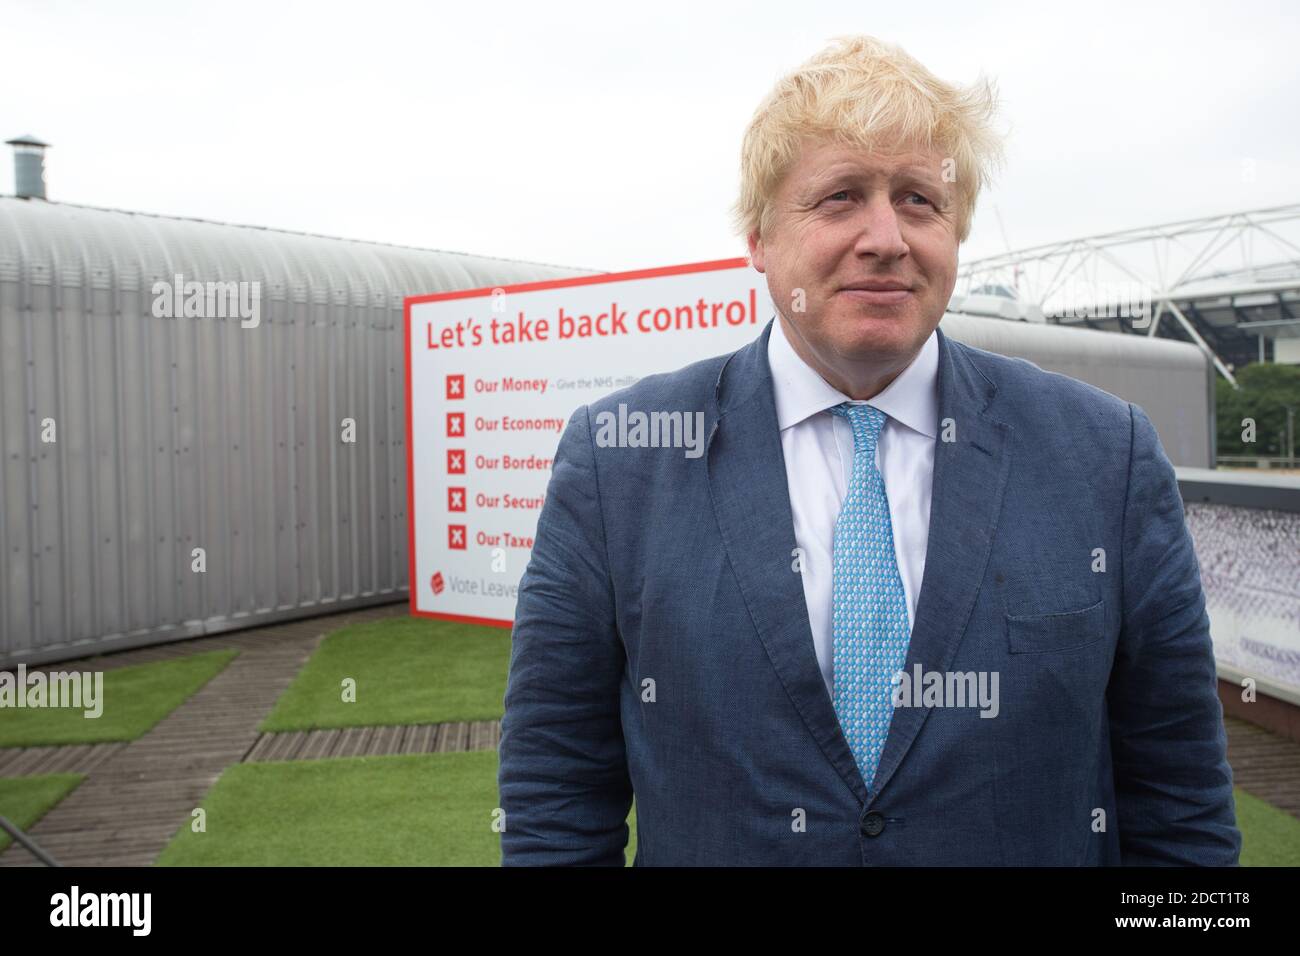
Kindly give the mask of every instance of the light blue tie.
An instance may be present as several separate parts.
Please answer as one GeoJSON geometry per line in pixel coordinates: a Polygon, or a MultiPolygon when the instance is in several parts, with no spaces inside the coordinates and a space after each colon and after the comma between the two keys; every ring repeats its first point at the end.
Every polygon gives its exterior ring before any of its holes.
{"type": "Polygon", "coordinates": [[[855,440],[851,480],[833,534],[833,705],[864,782],[870,787],[883,750],[893,713],[893,676],[905,666],[910,636],[907,602],[896,559],[888,501],[883,478],[875,464],[877,441],[887,415],[870,405],[843,403],[829,410],[850,423],[855,440]]]}

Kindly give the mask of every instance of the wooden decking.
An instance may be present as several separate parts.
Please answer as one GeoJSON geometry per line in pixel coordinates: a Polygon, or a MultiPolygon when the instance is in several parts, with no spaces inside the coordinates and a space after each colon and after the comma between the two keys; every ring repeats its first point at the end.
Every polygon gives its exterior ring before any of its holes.
{"type": "MultiPolygon", "coordinates": [[[[459,752],[497,749],[500,739],[500,721],[477,721],[428,724],[325,729],[305,732],[261,733],[239,762],[309,760],[343,757],[459,752]]],[[[90,745],[48,746],[25,748],[0,748],[0,777],[19,777],[71,772],[89,774],[129,746],[124,742],[90,745]]]]}
{"type": "Polygon", "coordinates": [[[1225,721],[1228,737],[1228,759],[1234,775],[1234,783],[1250,794],[1300,818],[1300,745],[1238,718],[1228,717],[1225,721]]]}
{"type": "Polygon", "coordinates": [[[500,721],[479,721],[454,723],[350,728],[263,734],[245,757],[249,761],[311,760],[338,757],[454,752],[473,750],[496,750],[500,739],[500,721]]]}
{"type": "Polygon", "coordinates": [[[59,773],[89,773],[126,747],[127,743],[116,742],[90,745],[48,746],[21,748],[0,748],[0,777],[32,776],[59,773]]]}

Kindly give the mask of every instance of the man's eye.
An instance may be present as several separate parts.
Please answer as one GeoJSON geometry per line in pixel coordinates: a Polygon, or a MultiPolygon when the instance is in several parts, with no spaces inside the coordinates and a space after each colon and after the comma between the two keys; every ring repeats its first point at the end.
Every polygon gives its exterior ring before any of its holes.
{"type": "Polygon", "coordinates": [[[827,197],[827,199],[834,199],[837,197],[843,197],[847,198],[848,194],[849,194],[847,190],[841,190],[834,193],[827,197]]]}
{"type": "Polygon", "coordinates": [[[920,199],[927,204],[931,204],[929,199],[921,194],[914,192],[907,194],[911,197],[915,197],[920,199]]]}

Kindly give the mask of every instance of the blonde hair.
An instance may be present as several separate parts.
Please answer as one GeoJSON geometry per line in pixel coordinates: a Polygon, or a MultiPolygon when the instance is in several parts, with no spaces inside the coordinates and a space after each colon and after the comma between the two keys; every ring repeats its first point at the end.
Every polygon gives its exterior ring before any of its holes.
{"type": "Polygon", "coordinates": [[[967,88],[943,82],[900,47],[868,36],[835,37],[831,45],[782,78],[757,108],[742,143],[740,196],[733,207],[734,224],[741,235],[767,235],[772,224],[772,199],[789,169],[798,161],[806,139],[835,142],[870,150],[889,150],[902,146],[938,149],[948,160],[955,184],[957,239],[963,243],[968,236],[978,195],[1003,159],[1002,137],[990,125],[996,110],[996,93],[992,83],[983,77],[967,88]]]}

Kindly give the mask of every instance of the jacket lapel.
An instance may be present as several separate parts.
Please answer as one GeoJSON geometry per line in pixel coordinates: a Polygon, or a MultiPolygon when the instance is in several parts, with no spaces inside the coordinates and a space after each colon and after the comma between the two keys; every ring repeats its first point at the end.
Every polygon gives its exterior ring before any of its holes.
{"type": "MultiPolygon", "coordinates": [[[[723,543],[756,631],[788,696],[828,760],[864,805],[877,795],[901,762],[929,713],[926,707],[896,709],[870,794],[858,770],[818,668],[800,575],[793,570],[796,542],[767,350],[772,321],[761,336],[726,360],[715,385],[713,420],[705,455],[709,487],[723,543]]],[[[907,657],[908,673],[918,661],[927,670],[947,670],[961,639],[984,573],[1009,469],[1007,442],[1011,428],[986,412],[997,388],[978,371],[963,350],[939,331],[939,418],[925,571],[907,657]],[[944,421],[951,419],[951,441],[944,441],[944,421]]]]}
{"type": "MultiPolygon", "coordinates": [[[[909,676],[918,662],[925,671],[948,671],[965,631],[985,572],[1010,469],[1009,439],[1013,429],[987,412],[998,388],[977,369],[962,344],[956,343],[939,331],[939,412],[925,568],[905,666],[909,676]],[[945,423],[951,419],[949,440],[945,441],[945,423]]],[[[916,706],[896,709],[870,792],[874,800],[897,769],[930,713],[930,708],[916,706]]]]}

